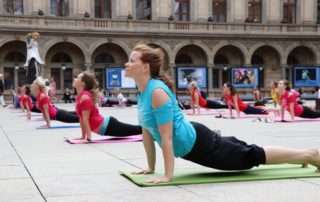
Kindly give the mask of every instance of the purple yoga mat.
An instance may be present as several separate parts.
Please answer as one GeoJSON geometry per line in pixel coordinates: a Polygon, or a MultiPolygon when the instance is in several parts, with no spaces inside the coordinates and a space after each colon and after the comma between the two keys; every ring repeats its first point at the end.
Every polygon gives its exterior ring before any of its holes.
{"type": "Polygon", "coordinates": [[[134,142],[138,142],[142,141],[142,135],[133,135],[135,136],[119,137],[115,137],[100,139],[92,140],[89,142],[82,142],[80,138],[65,138],[65,141],[71,144],[94,144],[111,143],[123,143],[134,142]]]}
{"type": "Polygon", "coordinates": [[[281,120],[275,120],[276,123],[300,123],[315,122],[320,122],[320,119],[319,118],[315,119],[304,119],[300,118],[298,119],[293,120],[295,121],[291,121],[281,122],[281,120]]]}

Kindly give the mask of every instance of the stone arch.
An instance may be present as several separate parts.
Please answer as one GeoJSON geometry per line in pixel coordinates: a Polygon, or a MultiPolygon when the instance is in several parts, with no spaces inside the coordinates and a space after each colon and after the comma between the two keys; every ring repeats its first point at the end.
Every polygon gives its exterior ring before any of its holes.
{"type": "Polygon", "coordinates": [[[314,63],[319,64],[320,62],[320,54],[317,47],[311,44],[304,44],[298,43],[294,43],[286,49],[284,56],[284,64],[287,64],[288,59],[290,54],[295,50],[298,48],[308,48],[306,49],[310,50],[314,57],[314,63]]]}
{"type": "Polygon", "coordinates": [[[127,45],[127,44],[122,41],[114,39],[110,40],[112,39],[102,39],[98,40],[92,44],[91,45],[88,52],[91,57],[92,55],[96,49],[102,45],[107,44],[109,43],[114,44],[122,48],[126,54],[127,56],[128,57],[129,57],[131,50],[127,45]]]}
{"type": "Polygon", "coordinates": [[[65,39],[60,39],[58,38],[50,40],[44,44],[45,45],[41,48],[40,46],[40,53],[42,58],[46,58],[48,53],[51,48],[57,44],[62,43],[69,43],[74,45],[78,47],[81,51],[84,57],[84,62],[86,63],[90,63],[90,55],[88,51],[86,51],[87,49],[86,45],[77,39],[72,37],[65,39]]]}
{"type": "Polygon", "coordinates": [[[218,51],[227,46],[232,46],[238,48],[241,52],[243,56],[244,64],[248,64],[249,62],[249,58],[247,57],[248,55],[248,51],[247,47],[243,44],[239,42],[233,42],[223,41],[213,47],[212,56],[213,61],[215,57],[218,52],[218,51]]]}
{"type": "Polygon", "coordinates": [[[269,44],[261,42],[259,43],[258,43],[254,45],[250,48],[248,52],[248,56],[250,59],[251,62],[252,58],[252,57],[256,50],[257,51],[259,48],[264,47],[270,47],[277,51],[278,54],[280,58],[280,62],[282,62],[283,55],[284,51],[282,47],[280,45],[274,44],[269,44]]]}
{"type": "Polygon", "coordinates": [[[176,62],[174,61],[179,51],[183,48],[187,46],[193,45],[199,47],[205,54],[206,59],[207,59],[206,63],[207,65],[211,64],[212,59],[213,60],[212,56],[211,51],[206,45],[201,42],[193,41],[195,42],[185,41],[184,41],[175,46],[175,47],[172,52],[172,56],[169,58],[173,59],[169,62],[172,64],[173,64],[176,62]]]}

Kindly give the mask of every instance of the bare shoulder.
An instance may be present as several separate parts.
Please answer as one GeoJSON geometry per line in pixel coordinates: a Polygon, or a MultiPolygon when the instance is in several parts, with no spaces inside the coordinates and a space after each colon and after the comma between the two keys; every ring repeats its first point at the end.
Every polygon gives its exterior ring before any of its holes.
{"type": "Polygon", "coordinates": [[[90,100],[91,99],[90,96],[86,95],[82,95],[80,99],[80,102],[87,101],[85,100],[90,100]]]}
{"type": "Polygon", "coordinates": [[[40,96],[40,99],[46,98],[47,96],[47,94],[46,96],[43,92],[40,96]]]}
{"type": "Polygon", "coordinates": [[[155,89],[152,94],[152,107],[154,107],[155,108],[160,106],[167,102],[169,100],[169,96],[168,95],[163,89],[159,88],[157,89],[155,89]]]}

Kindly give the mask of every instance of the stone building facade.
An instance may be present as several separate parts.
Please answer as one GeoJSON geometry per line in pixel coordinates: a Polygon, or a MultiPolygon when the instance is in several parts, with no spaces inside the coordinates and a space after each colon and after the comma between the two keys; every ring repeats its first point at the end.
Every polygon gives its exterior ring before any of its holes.
{"type": "Polygon", "coordinates": [[[111,67],[122,67],[128,59],[131,50],[137,43],[145,43],[162,48],[165,53],[165,60],[164,69],[175,78],[175,68],[181,66],[203,66],[208,68],[208,92],[213,96],[219,95],[224,82],[230,80],[230,71],[231,67],[248,66],[257,66],[260,73],[260,86],[265,92],[269,89],[271,81],[283,78],[292,79],[292,67],[297,66],[315,66],[320,64],[319,17],[319,6],[320,1],[316,0],[80,0],[0,0],[0,72],[5,75],[7,89],[16,87],[24,82],[25,68],[23,68],[26,54],[25,39],[26,34],[33,31],[38,31],[41,35],[39,40],[40,54],[45,61],[42,72],[45,77],[54,77],[60,90],[71,87],[73,76],[86,69],[94,70],[102,86],[106,83],[103,69],[111,67]]]}

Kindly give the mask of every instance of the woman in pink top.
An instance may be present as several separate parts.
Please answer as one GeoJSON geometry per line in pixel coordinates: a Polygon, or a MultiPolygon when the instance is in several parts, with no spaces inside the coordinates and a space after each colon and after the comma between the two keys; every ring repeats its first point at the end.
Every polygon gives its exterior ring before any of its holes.
{"type": "Polygon", "coordinates": [[[234,108],[236,110],[238,119],[240,116],[240,112],[242,112],[246,114],[265,115],[269,113],[265,110],[264,109],[252,106],[249,105],[243,102],[239,97],[235,88],[232,84],[227,82],[227,83],[224,84],[223,89],[223,97],[224,95],[225,102],[228,106],[230,113],[230,117],[234,117],[232,115],[232,108],[234,108]]]}
{"type": "Polygon", "coordinates": [[[20,105],[24,113],[25,110],[27,113],[27,117],[30,121],[31,117],[31,110],[32,110],[34,106],[32,102],[32,100],[30,96],[30,87],[28,86],[23,86],[21,90],[20,105]]]}
{"type": "Polygon", "coordinates": [[[294,117],[309,118],[311,119],[316,118],[320,118],[320,112],[315,111],[308,107],[302,105],[298,103],[299,93],[293,89],[290,88],[289,83],[287,80],[283,80],[279,81],[279,87],[278,85],[280,95],[281,115],[281,121],[285,122],[284,115],[285,110],[286,110],[290,113],[292,121],[294,121],[294,117]]]}
{"type": "Polygon", "coordinates": [[[78,96],[76,100],[76,111],[80,119],[80,124],[82,132],[82,137],[83,141],[88,142],[91,140],[91,133],[92,131],[98,134],[119,137],[129,136],[142,134],[142,130],[140,126],[136,125],[132,125],[120,122],[116,118],[109,116],[102,116],[99,112],[97,107],[98,95],[98,87],[97,82],[93,74],[88,72],[84,72],[80,74],[74,79],[73,86],[76,88],[78,96]]]}
{"type": "Polygon", "coordinates": [[[32,87],[32,91],[37,100],[36,104],[38,109],[41,111],[46,122],[46,127],[50,128],[50,122],[51,120],[55,120],[67,123],[78,123],[79,119],[76,113],[77,112],[71,112],[60,109],[54,106],[51,101],[48,95],[47,94],[45,82],[41,77],[39,77],[33,82],[32,87]]]}

